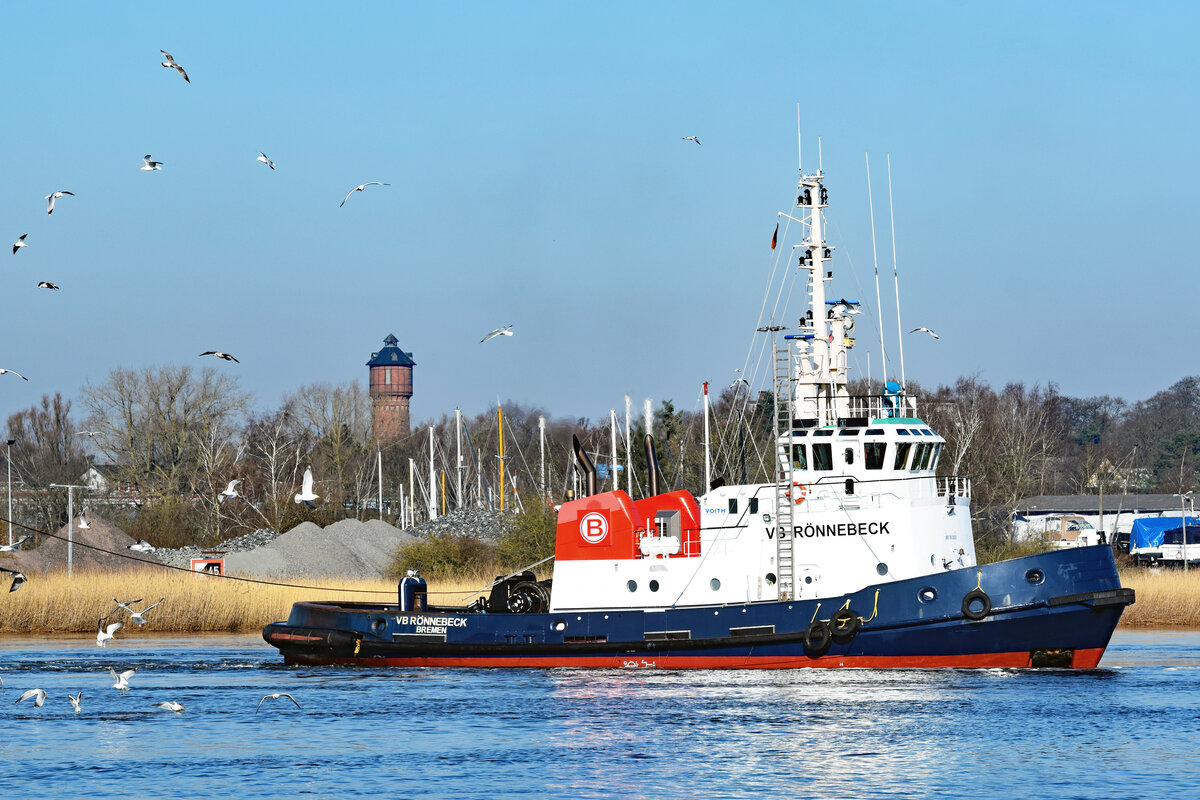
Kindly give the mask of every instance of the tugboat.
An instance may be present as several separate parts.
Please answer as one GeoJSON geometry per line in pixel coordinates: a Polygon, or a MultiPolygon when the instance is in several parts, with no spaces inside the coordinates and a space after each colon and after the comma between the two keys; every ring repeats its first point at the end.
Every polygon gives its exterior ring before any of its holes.
{"type": "Polygon", "coordinates": [[[401,581],[394,604],[297,602],[286,621],[267,625],[262,635],[290,664],[447,667],[744,668],[857,667],[939,668],[1032,667],[1087,669],[1097,667],[1124,607],[1134,602],[1134,591],[1121,587],[1112,551],[1107,545],[1073,548],[983,565],[977,564],[971,526],[969,478],[936,475],[945,440],[917,415],[916,399],[891,381],[878,396],[850,396],[846,364],[857,303],[826,299],[833,249],[823,235],[823,216],[829,199],[821,170],[800,176],[794,214],[804,233],[797,267],[807,274],[809,308],[796,331],[775,341],[775,482],[716,486],[698,499],[686,491],[660,492],[653,439],[645,437],[650,494],[638,500],[621,490],[596,492],[596,470],[576,439],[575,456],[585,478],[586,496],[564,502],[558,511],[553,580],[538,580],[530,570],[497,579],[489,594],[462,608],[430,605],[424,580],[412,572],[401,581]]]}

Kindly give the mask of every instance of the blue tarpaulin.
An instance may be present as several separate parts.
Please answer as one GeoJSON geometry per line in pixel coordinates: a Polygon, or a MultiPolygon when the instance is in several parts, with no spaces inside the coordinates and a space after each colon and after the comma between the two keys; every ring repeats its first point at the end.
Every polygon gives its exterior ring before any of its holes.
{"type": "MultiPolygon", "coordinates": [[[[1135,554],[1139,552],[1159,549],[1164,543],[1176,545],[1182,544],[1183,522],[1180,518],[1168,517],[1135,519],[1130,538],[1130,553],[1135,554]]],[[[1190,516],[1186,518],[1187,544],[1200,544],[1200,519],[1190,516]]]]}

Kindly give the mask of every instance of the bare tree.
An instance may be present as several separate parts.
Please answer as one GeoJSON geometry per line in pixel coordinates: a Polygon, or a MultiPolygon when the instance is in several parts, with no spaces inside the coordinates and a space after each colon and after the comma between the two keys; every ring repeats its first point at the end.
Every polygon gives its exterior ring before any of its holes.
{"type": "Polygon", "coordinates": [[[76,437],[76,429],[70,417],[71,402],[56,393],[53,398],[44,394],[40,403],[10,416],[7,421],[8,438],[17,440],[11,451],[14,470],[32,491],[27,511],[40,527],[54,530],[66,521],[67,499],[65,490],[49,490],[49,483],[77,484],[89,465],[89,459],[76,437]]]}

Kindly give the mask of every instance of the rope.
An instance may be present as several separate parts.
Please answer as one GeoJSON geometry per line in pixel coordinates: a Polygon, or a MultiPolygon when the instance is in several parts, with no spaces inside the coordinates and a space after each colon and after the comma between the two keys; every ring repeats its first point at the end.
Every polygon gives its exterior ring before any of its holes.
{"type": "Polygon", "coordinates": [[[976,591],[982,591],[981,586],[982,570],[977,570],[977,584],[976,591]]]}

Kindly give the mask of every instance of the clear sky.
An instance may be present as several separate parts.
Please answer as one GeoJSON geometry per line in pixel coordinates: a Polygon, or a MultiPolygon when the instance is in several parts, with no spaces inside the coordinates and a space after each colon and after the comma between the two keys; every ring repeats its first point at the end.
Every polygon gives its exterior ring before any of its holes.
{"type": "MultiPolygon", "coordinates": [[[[905,336],[906,373],[928,387],[974,372],[993,384],[1055,382],[1068,395],[1114,394],[1136,401],[1199,369],[1193,350],[1200,329],[1194,236],[1198,68],[1195,6],[1182,3],[518,3],[8,4],[2,9],[0,237],[4,307],[0,364],[30,377],[0,376],[0,413],[6,416],[57,390],[74,399],[85,382],[102,382],[111,368],[183,363],[235,371],[263,410],[306,382],[366,380],[366,362],[390,332],[415,358],[414,421],[459,407],[474,414],[502,399],[543,406],[553,415],[602,417],[628,393],[694,409],[701,381],[729,384],[747,357],[772,260],[769,235],[795,193],[797,104],[810,168],[820,139],[836,255],[834,296],[859,296],[875,316],[864,152],[871,158],[889,357],[896,352],[885,158],[891,153],[904,329],[927,325],[943,337],[905,336]],[[159,66],[161,48],[173,53],[193,82],[159,66]],[[484,332],[511,323],[517,335],[478,343],[484,332]],[[233,352],[240,365],[196,357],[209,349],[233,352]],[[392,184],[371,187],[337,206],[349,188],[372,179],[392,184]],[[72,190],[47,217],[44,194],[72,190]],[[139,171],[145,153],[165,163],[162,172],[139,171]],[[26,232],[28,247],[13,256],[8,245],[26,232]],[[261,149],[277,163],[275,172],[254,160],[261,149]],[[34,288],[41,279],[61,285],[59,293],[34,288]]],[[[877,328],[862,322],[857,363],[879,377],[877,328]]]]}

